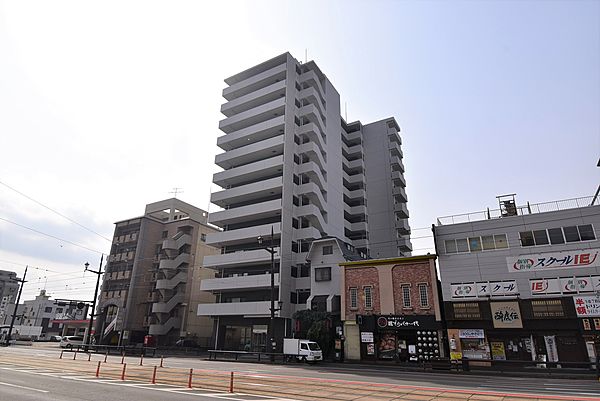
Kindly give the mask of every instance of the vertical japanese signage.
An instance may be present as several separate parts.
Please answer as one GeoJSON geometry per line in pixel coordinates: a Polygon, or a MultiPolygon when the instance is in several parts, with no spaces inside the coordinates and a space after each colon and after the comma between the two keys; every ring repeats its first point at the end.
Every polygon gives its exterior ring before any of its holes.
{"type": "Polygon", "coordinates": [[[511,302],[494,302],[490,303],[491,312],[492,314],[493,324],[495,328],[522,328],[522,320],[520,312],[519,304],[516,300],[511,302]]]}
{"type": "Polygon", "coordinates": [[[509,272],[516,272],[547,271],[559,269],[569,269],[583,267],[595,267],[600,266],[600,249],[594,249],[580,250],[574,251],[556,252],[522,255],[515,257],[507,257],[506,259],[509,272]]]}
{"type": "Polygon", "coordinates": [[[583,295],[581,296],[574,296],[573,298],[576,311],[578,317],[600,317],[600,296],[594,295],[583,295]]]}

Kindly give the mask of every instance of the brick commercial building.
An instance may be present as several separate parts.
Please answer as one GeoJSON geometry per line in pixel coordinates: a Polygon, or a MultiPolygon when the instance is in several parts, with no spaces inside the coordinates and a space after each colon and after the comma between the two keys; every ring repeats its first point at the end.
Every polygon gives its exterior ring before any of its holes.
{"type": "Polygon", "coordinates": [[[402,362],[414,362],[445,356],[442,317],[439,290],[435,265],[436,255],[426,255],[408,257],[357,261],[341,263],[342,273],[342,317],[345,339],[345,358],[352,360],[394,360],[402,362]]]}

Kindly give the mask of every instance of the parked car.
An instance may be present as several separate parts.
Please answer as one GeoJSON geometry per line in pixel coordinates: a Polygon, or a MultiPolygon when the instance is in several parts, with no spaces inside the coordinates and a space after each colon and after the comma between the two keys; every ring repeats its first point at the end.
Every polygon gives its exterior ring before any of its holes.
{"type": "Polygon", "coordinates": [[[60,343],[60,347],[69,349],[75,346],[83,345],[83,337],[81,336],[65,336],[61,338],[60,343]]]}
{"type": "Polygon", "coordinates": [[[50,340],[48,341],[55,342],[60,342],[62,338],[62,336],[58,335],[52,335],[51,337],[50,335],[50,340]]]}
{"type": "Polygon", "coordinates": [[[284,348],[283,346],[284,354],[289,358],[295,358],[298,360],[305,361],[309,363],[314,363],[323,359],[321,349],[317,343],[309,340],[301,339],[286,339],[284,341],[284,348]]]}

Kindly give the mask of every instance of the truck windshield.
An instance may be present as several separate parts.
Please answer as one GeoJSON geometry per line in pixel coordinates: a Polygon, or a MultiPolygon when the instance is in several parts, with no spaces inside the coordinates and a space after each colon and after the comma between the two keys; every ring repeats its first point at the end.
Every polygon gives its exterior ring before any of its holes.
{"type": "Polygon", "coordinates": [[[320,349],[319,345],[316,343],[308,343],[308,346],[310,350],[315,351],[319,351],[320,349]]]}

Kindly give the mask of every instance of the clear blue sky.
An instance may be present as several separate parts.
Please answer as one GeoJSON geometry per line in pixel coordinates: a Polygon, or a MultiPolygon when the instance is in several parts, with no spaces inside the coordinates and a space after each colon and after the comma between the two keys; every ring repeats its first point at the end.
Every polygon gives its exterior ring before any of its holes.
{"type": "MultiPolygon", "coordinates": [[[[600,169],[595,167],[600,155],[600,1],[428,1],[355,1],[151,2],[0,2],[0,180],[110,238],[114,221],[142,214],[145,204],[168,197],[172,187],[184,187],[183,200],[207,209],[215,166],[217,130],[224,78],[288,50],[301,61],[307,53],[331,79],[347,105],[349,120],[372,121],[394,115],[402,129],[411,227],[429,227],[438,216],[495,208],[495,195],[516,192],[519,203],[538,202],[592,195],[600,182],[600,169]]],[[[82,277],[83,262],[97,263],[99,254],[0,221],[0,268],[22,273],[25,263],[49,269],[33,271],[24,298],[30,299],[47,278],[47,288],[54,297],[72,297],[92,291],[92,277],[82,277]]],[[[66,221],[0,185],[0,217],[102,252],[108,251],[110,243],[66,221]]],[[[414,239],[415,254],[431,251],[431,238],[414,239]]],[[[414,231],[414,237],[429,235],[429,231],[414,231]]]]}

